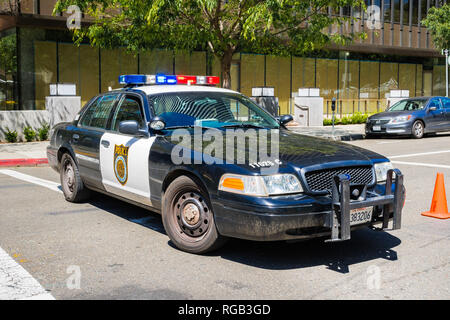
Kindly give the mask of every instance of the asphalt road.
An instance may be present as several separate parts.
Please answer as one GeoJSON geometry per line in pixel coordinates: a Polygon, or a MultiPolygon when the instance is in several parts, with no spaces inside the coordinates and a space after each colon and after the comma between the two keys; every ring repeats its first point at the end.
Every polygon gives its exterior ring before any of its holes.
{"type": "MultiPolygon", "coordinates": [[[[402,229],[390,232],[380,232],[364,229],[353,232],[351,241],[331,244],[318,240],[290,243],[283,242],[263,243],[239,240],[231,240],[227,246],[216,252],[202,256],[185,253],[174,248],[165,234],[159,215],[102,195],[97,195],[88,203],[72,204],[65,201],[59,190],[28,182],[0,173],[0,246],[56,299],[450,299],[450,220],[439,220],[421,216],[420,212],[429,210],[437,171],[443,172],[446,180],[447,196],[450,200],[450,134],[420,140],[404,139],[374,139],[349,142],[390,156],[396,165],[404,173],[407,196],[403,217],[402,229]],[[76,273],[80,275],[79,288],[71,277],[76,273]]],[[[11,170],[58,183],[59,175],[47,167],[15,168],[11,170]]]]}

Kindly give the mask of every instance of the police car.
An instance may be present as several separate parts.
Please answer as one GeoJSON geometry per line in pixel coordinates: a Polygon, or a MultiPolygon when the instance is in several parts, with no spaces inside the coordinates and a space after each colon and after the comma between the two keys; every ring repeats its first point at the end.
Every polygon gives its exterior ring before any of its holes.
{"type": "Polygon", "coordinates": [[[123,75],[118,78],[124,88],[103,93],[90,100],[71,123],[59,123],[52,128],[51,139],[47,154],[50,165],[59,172],[64,196],[68,202],[86,201],[92,191],[101,192],[161,214],[164,227],[171,240],[179,249],[193,253],[204,253],[218,248],[230,237],[262,241],[286,240],[323,237],[328,241],[341,241],[350,239],[352,229],[363,227],[385,230],[391,220],[393,229],[400,228],[404,198],[403,175],[398,169],[394,169],[387,158],[371,151],[341,143],[294,133],[286,129],[285,124],[293,119],[290,115],[274,118],[250,99],[240,93],[215,87],[220,82],[216,76],[152,75],[123,75]],[[270,140],[277,150],[269,160],[249,160],[256,152],[250,150],[250,134],[244,146],[232,146],[231,153],[237,157],[245,155],[243,162],[223,161],[214,153],[206,152],[208,145],[204,140],[198,144],[192,136],[210,130],[217,140],[234,129],[245,135],[251,130],[255,132],[277,132],[277,140],[270,140]],[[188,136],[190,140],[181,147],[179,142],[188,136]]]}

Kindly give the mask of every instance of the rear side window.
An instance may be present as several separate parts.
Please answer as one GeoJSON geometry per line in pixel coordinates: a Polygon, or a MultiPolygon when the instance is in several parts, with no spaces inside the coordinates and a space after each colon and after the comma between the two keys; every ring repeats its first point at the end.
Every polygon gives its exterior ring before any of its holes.
{"type": "Polygon", "coordinates": [[[80,121],[80,125],[85,126],[97,128],[105,129],[111,112],[115,102],[117,95],[113,94],[114,95],[105,95],[97,99],[93,104],[89,106],[89,109],[85,113],[80,121]]]}

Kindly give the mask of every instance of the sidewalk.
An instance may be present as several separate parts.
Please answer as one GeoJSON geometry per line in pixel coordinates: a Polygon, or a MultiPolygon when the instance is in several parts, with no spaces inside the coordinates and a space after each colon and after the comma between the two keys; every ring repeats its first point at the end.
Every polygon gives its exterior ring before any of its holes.
{"type": "Polygon", "coordinates": [[[363,139],[365,134],[365,124],[354,124],[350,125],[335,125],[334,136],[332,134],[332,126],[312,127],[288,127],[288,129],[297,133],[325,138],[333,140],[338,140],[346,141],[363,139]]]}
{"type": "Polygon", "coordinates": [[[46,152],[46,148],[49,143],[48,141],[44,141],[40,142],[18,143],[0,143],[0,167],[21,166],[34,166],[48,163],[47,158],[46,152]]]}

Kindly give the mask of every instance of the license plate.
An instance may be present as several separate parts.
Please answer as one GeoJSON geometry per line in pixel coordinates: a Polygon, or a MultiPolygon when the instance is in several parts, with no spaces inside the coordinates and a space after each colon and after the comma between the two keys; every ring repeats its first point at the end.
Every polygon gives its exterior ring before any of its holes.
{"type": "Polygon", "coordinates": [[[372,129],[374,131],[381,131],[381,126],[373,126],[372,129]]]}
{"type": "Polygon", "coordinates": [[[363,208],[360,208],[351,210],[350,213],[350,226],[354,225],[363,224],[371,221],[372,219],[373,207],[367,207],[363,208]]]}

